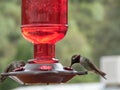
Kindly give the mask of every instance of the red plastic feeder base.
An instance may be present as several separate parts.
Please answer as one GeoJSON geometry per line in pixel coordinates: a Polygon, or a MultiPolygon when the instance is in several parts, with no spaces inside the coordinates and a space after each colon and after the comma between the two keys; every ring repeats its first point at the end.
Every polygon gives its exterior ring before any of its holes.
{"type": "Polygon", "coordinates": [[[53,83],[64,83],[71,79],[76,75],[84,75],[88,73],[86,72],[79,72],[74,70],[70,68],[65,68],[59,63],[56,63],[52,64],[25,64],[27,65],[23,68],[26,68],[22,71],[18,71],[6,73],[2,73],[1,75],[4,75],[8,76],[14,80],[20,83],[21,84],[37,84],[44,83],[48,84],[53,83]]]}

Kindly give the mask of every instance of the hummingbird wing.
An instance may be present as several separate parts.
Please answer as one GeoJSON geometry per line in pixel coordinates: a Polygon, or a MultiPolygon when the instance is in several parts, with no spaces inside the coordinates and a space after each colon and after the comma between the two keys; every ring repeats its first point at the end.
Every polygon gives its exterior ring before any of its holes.
{"type": "MultiPolygon", "coordinates": [[[[11,63],[9,66],[8,65],[4,71],[4,73],[10,72],[13,68],[13,65],[11,63]]],[[[8,76],[5,76],[1,75],[0,78],[0,83],[4,81],[7,77],[8,76]]]]}
{"type": "Polygon", "coordinates": [[[91,69],[92,70],[98,71],[96,70],[98,70],[95,64],[92,64],[94,63],[89,60],[89,59],[85,59],[88,61],[86,61],[91,69]]]}
{"type": "Polygon", "coordinates": [[[88,63],[91,68],[91,70],[97,74],[101,75],[104,79],[108,79],[105,77],[106,73],[102,72],[100,69],[99,70],[95,64],[94,64],[89,60],[87,60],[88,63]]]}
{"type": "MultiPolygon", "coordinates": [[[[15,61],[17,62],[12,62],[12,63],[8,65],[4,71],[4,73],[6,73],[10,72],[19,67],[21,67],[25,66],[25,62],[23,61],[15,61]]],[[[4,81],[7,77],[8,76],[2,76],[4,75],[0,76],[0,83],[4,81]]]]}

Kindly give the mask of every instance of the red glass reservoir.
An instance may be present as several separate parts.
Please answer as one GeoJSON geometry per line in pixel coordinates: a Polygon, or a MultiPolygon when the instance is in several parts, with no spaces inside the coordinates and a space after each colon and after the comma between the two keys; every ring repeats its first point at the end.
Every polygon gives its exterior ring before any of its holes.
{"type": "Polygon", "coordinates": [[[22,33],[23,35],[27,40],[36,44],[43,43],[50,43],[54,44],[55,43],[59,40],[63,38],[66,33],[67,29],[67,0],[22,0],[22,33]]]}
{"type": "Polygon", "coordinates": [[[53,60],[54,57],[55,59],[55,46],[54,44],[58,41],[62,39],[65,35],[67,31],[67,26],[68,22],[67,18],[68,10],[68,0],[22,0],[22,34],[24,37],[24,38],[33,43],[34,43],[34,63],[53,63],[57,61],[53,60]]]}

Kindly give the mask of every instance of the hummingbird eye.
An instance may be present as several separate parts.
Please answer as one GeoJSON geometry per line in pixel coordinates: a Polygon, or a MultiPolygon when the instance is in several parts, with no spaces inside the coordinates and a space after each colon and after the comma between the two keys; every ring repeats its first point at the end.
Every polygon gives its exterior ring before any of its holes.
{"type": "Polygon", "coordinates": [[[75,59],[76,57],[76,55],[72,56],[72,59],[75,59]]]}
{"type": "Polygon", "coordinates": [[[22,67],[24,65],[20,64],[19,66],[22,67]]]}
{"type": "Polygon", "coordinates": [[[75,57],[73,57],[72,60],[75,60],[75,57]]]}

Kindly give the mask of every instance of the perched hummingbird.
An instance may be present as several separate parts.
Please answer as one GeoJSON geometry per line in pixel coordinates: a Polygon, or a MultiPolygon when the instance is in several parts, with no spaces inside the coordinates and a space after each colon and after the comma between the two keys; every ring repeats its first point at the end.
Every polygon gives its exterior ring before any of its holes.
{"type": "Polygon", "coordinates": [[[78,63],[80,63],[86,70],[91,71],[102,76],[104,79],[108,79],[104,76],[107,74],[101,71],[101,70],[96,67],[96,65],[95,65],[87,58],[83,57],[79,55],[73,55],[71,58],[71,63],[70,68],[73,64],[78,63]]]}
{"type": "MultiPolygon", "coordinates": [[[[7,66],[5,70],[4,69],[4,73],[12,72],[13,71],[18,68],[23,67],[25,66],[25,62],[23,61],[16,61],[14,62],[13,62],[7,66]]],[[[6,76],[5,76],[1,75],[0,78],[0,83],[1,83],[8,77],[6,76]]]]}

